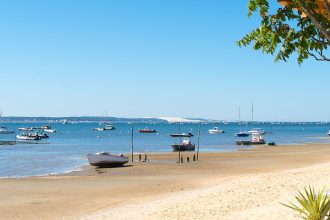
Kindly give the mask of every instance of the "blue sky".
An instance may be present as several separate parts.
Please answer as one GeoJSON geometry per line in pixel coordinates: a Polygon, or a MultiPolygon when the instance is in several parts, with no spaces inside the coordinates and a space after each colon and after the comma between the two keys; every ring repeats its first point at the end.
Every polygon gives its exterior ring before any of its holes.
{"type": "Polygon", "coordinates": [[[247,48],[240,48],[234,43],[259,24],[257,18],[247,19],[247,1],[227,1],[225,6],[222,0],[161,0],[96,0],[56,0],[46,1],[29,0],[25,1],[0,1],[0,105],[5,116],[51,116],[102,115],[124,117],[154,117],[161,116],[198,117],[231,120],[238,118],[238,106],[241,106],[242,119],[249,120],[251,116],[251,102],[255,107],[255,120],[266,121],[323,121],[330,120],[330,104],[328,100],[328,84],[330,80],[329,64],[310,60],[299,66],[294,57],[287,62],[274,63],[272,56],[247,48]]]}

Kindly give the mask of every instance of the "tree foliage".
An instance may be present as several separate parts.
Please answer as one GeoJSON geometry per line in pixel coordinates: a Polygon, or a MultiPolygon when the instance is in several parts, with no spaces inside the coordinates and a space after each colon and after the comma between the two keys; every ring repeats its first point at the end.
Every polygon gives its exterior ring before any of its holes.
{"type": "Polygon", "coordinates": [[[261,23],[259,27],[244,36],[241,40],[237,42],[240,47],[252,44],[254,50],[262,50],[263,53],[271,54],[275,56],[275,61],[281,60],[286,61],[295,52],[297,52],[298,56],[297,60],[299,64],[310,57],[312,57],[320,61],[330,61],[328,48],[330,45],[330,8],[327,0],[317,0],[319,1],[323,1],[325,9],[325,13],[320,13],[318,4],[316,4],[315,0],[287,0],[288,4],[284,7],[280,6],[275,13],[270,14],[269,1],[267,0],[249,0],[248,11],[248,15],[249,17],[258,12],[261,18],[261,23]]]}

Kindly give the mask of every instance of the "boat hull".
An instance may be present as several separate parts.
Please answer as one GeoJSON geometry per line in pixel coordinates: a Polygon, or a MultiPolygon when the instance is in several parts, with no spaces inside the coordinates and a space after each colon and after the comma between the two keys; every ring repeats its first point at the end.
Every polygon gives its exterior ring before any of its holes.
{"type": "Polygon", "coordinates": [[[194,151],[195,149],[195,144],[172,144],[173,151],[194,151]]]}
{"type": "Polygon", "coordinates": [[[121,166],[127,163],[129,159],[128,157],[123,156],[111,155],[93,154],[88,154],[87,157],[90,165],[100,167],[112,167],[121,166]]]}
{"type": "Polygon", "coordinates": [[[209,134],[220,134],[225,132],[222,130],[209,130],[209,134]]]}
{"type": "Polygon", "coordinates": [[[139,130],[140,133],[156,133],[156,130],[139,130]]]}
{"type": "Polygon", "coordinates": [[[187,134],[170,134],[171,137],[193,137],[193,134],[189,133],[187,134]]]}
{"type": "Polygon", "coordinates": [[[247,133],[238,133],[236,134],[235,135],[235,136],[240,137],[247,137],[251,134],[247,133]]]}
{"type": "Polygon", "coordinates": [[[18,135],[17,134],[16,139],[21,140],[39,140],[42,139],[38,136],[24,136],[18,135]]]}
{"type": "Polygon", "coordinates": [[[240,145],[260,145],[265,144],[265,141],[254,141],[244,140],[240,140],[235,142],[237,143],[235,144],[240,145]]]}

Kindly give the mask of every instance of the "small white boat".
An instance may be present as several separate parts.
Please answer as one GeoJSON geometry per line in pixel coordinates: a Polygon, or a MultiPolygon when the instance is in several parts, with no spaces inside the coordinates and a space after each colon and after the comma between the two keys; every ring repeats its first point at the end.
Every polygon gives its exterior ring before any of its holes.
{"type": "Polygon", "coordinates": [[[121,166],[127,163],[129,159],[128,157],[121,155],[123,154],[118,155],[114,155],[108,152],[98,152],[100,153],[88,154],[87,157],[89,162],[91,166],[106,167],[121,166]]]}
{"type": "Polygon", "coordinates": [[[34,131],[34,128],[32,127],[25,127],[21,128],[18,128],[19,131],[34,131]]]}
{"type": "Polygon", "coordinates": [[[330,131],[329,129],[328,136],[330,136],[330,131]]]}
{"type": "Polygon", "coordinates": [[[44,132],[52,133],[56,133],[57,132],[56,129],[52,129],[50,128],[48,129],[44,129],[43,128],[44,132]]]}
{"type": "Polygon", "coordinates": [[[210,129],[208,130],[209,134],[217,134],[224,133],[224,130],[221,130],[217,127],[212,128],[214,129],[210,129]]]}
{"type": "Polygon", "coordinates": [[[9,129],[6,127],[0,127],[0,134],[11,134],[16,133],[14,131],[9,129]]]}
{"type": "Polygon", "coordinates": [[[263,130],[259,128],[255,128],[247,132],[251,133],[249,134],[258,133],[262,135],[266,134],[267,133],[263,130]]]}
{"type": "Polygon", "coordinates": [[[104,129],[107,130],[114,130],[116,128],[114,126],[110,125],[106,125],[104,129]]]}
{"type": "Polygon", "coordinates": [[[99,125],[108,125],[112,126],[113,125],[109,122],[100,122],[99,125]]]}
{"type": "Polygon", "coordinates": [[[97,127],[99,128],[94,128],[91,130],[100,131],[105,131],[107,129],[103,128],[97,127]]]}
{"type": "Polygon", "coordinates": [[[16,135],[16,139],[21,140],[39,140],[42,138],[39,136],[35,136],[32,134],[19,134],[21,135],[16,135]]]}

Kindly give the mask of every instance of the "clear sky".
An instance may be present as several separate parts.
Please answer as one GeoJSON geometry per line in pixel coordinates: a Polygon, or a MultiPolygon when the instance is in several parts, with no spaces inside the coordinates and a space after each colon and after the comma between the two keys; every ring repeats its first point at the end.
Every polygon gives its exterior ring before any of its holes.
{"type": "Polygon", "coordinates": [[[122,117],[156,117],[161,116],[196,117],[231,120],[238,119],[238,106],[240,106],[242,119],[251,120],[251,103],[254,103],[255,112],[254,116],[255,120],[276,121],[330,121],[330,105],[328,94],[330,75],[329,63],[317,62],[313,60],[308,61],[299,66],[294,57],[287,62],[274,63],[273,57],[248,48],[240,48],[234,43],[246,33],[258,25],[258,18],[247,19],[247,8],[248,0],[234,1],[212,0],[69,0],[53,0],[47,1],[35,0],[15,1],[0,1],[0,104],[4,116],[61,116],[102,115],[122,117]]]}

